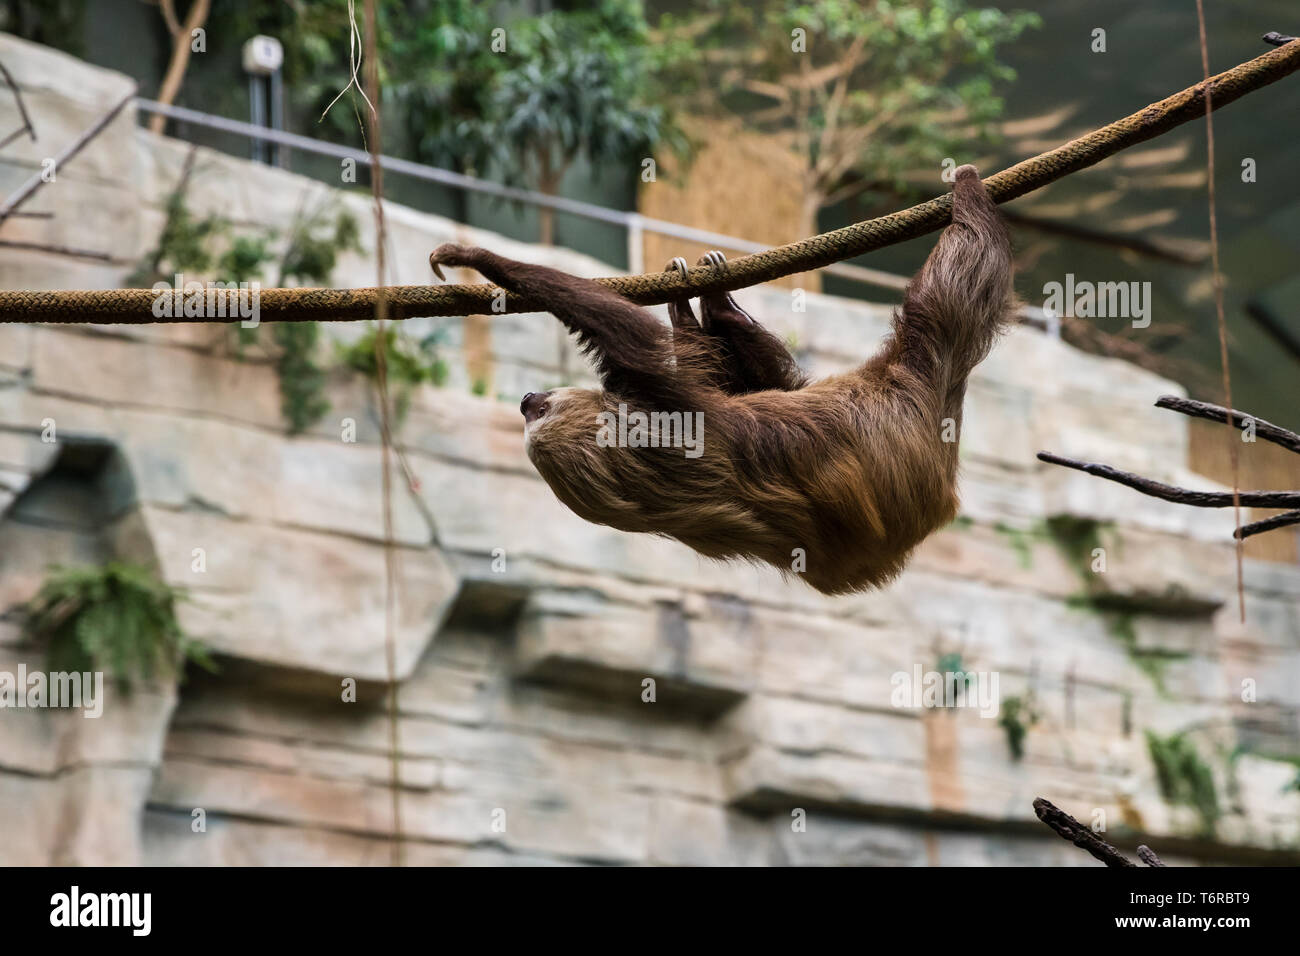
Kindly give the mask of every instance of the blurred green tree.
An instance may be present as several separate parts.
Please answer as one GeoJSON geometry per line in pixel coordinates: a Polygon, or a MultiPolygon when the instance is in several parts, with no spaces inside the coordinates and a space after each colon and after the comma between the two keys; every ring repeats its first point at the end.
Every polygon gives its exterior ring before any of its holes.
{"type": "MultiPolygon", "coordinates": [[[[565,172],[584,154],[598,177],[606,164],[626,164],[636,174],[658,148],[684,152],[687,142],[665,102],[660,81],[661,54],[655,48],[640,0],[602,0],[578,12],[554,12],[517,22],[508,32],[509,52],[501,58],[477,118],[459,124],[458,137],[474,143],[508,182],[528,185],[547,195],[558,195],[565,172]]],[[[551,244],[554,237],[554,211],[542,208],[539,215],[540,242],[551,244]]]]}
{"type": "MultiPolygon", "coordinates": [[[[666,145],[683,152],[686,143],[663,100],[657,81],[664,54],[656,49],[641,0],[598,0],[579,11],[510,18],[493,5],[469,0],[407,0],[379,6],[380,76],[386,127],[404,140],[413,159],[466,172],[492,174],[555,196],[568,169],[584,154],[597,174],[610,164],[634,164],[666,145]]],[[[285,76],[298,100],[322,114],[351,78],[347,55],[349,32],[346,0],[302,0],[293,4],[234,6],[227,0],[217,0],[215,9],[239,36],[263,31],[278,36],[286,47],[285,76]]],[[[363,103],[354,90],[350,106],[335,105],[323,120],[347,140],[357,140],[363,103]]],[[[541,241],[553,241],[554,215],[544,209],[540,219],[541,241]]]]}
{"type": "Polygon", "coordinates": [[[1003,102],[994,94],[998,84],[1014,79],[1014,71],[998,62],[997,48],[1041,23],[1037,14],[975,7],[961,0],[700,0],[691,13],[663,19],[661,26],[672,43],[693,45],[699,52],[695,58],[675,60],[695,109],[737,117],[749,128],[768,134],[801,157],[802,235],[816,234],[818,211],[882,183],[894,185],[919,167],[939,171],[942,160],[955,154],[969,156],[973,146],[992,139],[1003,102]]]}

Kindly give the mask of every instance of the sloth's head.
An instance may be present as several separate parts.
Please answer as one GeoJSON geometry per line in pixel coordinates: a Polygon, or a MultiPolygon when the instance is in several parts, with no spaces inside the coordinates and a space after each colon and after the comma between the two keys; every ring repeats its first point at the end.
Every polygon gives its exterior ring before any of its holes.
{"type": "Polygon", "coordinates": [[[636,469],[635,458],[600,444],[600,414],[607,409],[603,392],[568,387],[542,392],[525,394],[519,407],[525,421],[525,449],[536,469],[560,500],[583,518],[605,524],[632,506],[622,495],[632,477],[627,471],[636,469]]]}
{"type": "Polygon", "coordinates": [[[520,410],[525,420],[525,450],[548,484],[552,475],[581,468],[586,454],[582,449],[589,448],[592,456],[596,453],[597,416],[602,407],[597,392],[574,388],[558,388],[543,392],[529,392],[521,399],[520,410]]]}

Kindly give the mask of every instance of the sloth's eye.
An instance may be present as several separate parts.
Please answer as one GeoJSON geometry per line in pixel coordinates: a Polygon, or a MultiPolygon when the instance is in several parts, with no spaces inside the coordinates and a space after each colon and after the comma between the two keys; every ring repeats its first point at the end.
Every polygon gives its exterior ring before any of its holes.
{"type": "Polygon", "coordinates": [[[526,394],[521,402],[520,409],[526,420],[532,422],[545,415],[549,410],[549,393],[530,393],[526,394]]]}

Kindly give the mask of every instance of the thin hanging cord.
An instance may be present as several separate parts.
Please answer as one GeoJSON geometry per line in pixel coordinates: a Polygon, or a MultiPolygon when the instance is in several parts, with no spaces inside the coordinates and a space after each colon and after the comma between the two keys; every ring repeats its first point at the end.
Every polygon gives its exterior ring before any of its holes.
{"type": "MultiPolygon", "coordinates": [[[[1212,271],[1222,373],[1222,384],[1227,415],[1228,434],[1233,490],[1234,522],[1239,532],[1241,526],[1239,437],[1232,420],[1231,411],[1234,407],[1232,397],[1222,275],[1220,264],[1217,224],[1215,180],[1215,150],[1212,97],[1205,18],[1202,0],[1196,0],[1201,56],[1205,81],[1205,107],[1207,142],[1208,192],[1212,271]]],[[[1235,546],[1237,585],[1240,621],[1244,624],[1246,618],[1244,588],[1244,539],[1237,533],[1235,546]]]]}
{"type": "Polygon", "coordinates": [[[395,621],[396,615],[396,556],[393,545],[392,477],[391,472],[392,444],[387,359],[386,231],[383,204],[383,180],[380,160],[381,128],[375,0],[365,0],[365,84],[369,92],[368,103],[369,148],[372,158],[371,172],[375,214],[377,277],[375,354],[378,399],[380,404],[382,493],[385,559],[385,652],[388,682],[388,714],[391,763],[390,788],[392,800],[392,866],[403,866],[403,832],[400,795],[400,743],[398,713],[398,685],[396,673],[395,621]]]}
{"type": "Polygon", "coordinates": [[[322,121],[332,107],[351,89],[355,86],[367,104],[373,110],[374,106],[362,85],[358,77],[361,56],[360,51],[360,38],[355,18],[355,0],[348,0],[349,42],[349,58],[351,78],[348,85],[342,90],[336,96],[321,114],[322,121]]]}

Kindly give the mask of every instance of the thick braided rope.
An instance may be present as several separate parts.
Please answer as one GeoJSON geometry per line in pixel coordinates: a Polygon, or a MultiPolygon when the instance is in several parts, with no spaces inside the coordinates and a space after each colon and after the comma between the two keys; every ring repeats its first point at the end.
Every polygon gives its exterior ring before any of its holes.
{"type": "MultiPolygon", "coordinates": [[[[676,271],[596,279],[637,304],[650,305],[705,293],[730,291],[824,266],[938,230],[950,221],[950,197],[945,195],[901,211],[728,262],[722,267],[693,267],[684,277],[676,271]]],[[[1089,134],[988,177],[985,181],[996,203],[1009,201],[1206,114],[1204,81],[1089,134]]],[[[139,289],[79,291],[0,292],[0,323],[26,322],[119,324],[165,322],[211,323],[232,320],[201,317],[158,319],[152,312],[157,293],[139,289]]],[[[396,287],[385,290],[390,318],[541,311],[536,304],[511,294],[493,308],[499,289],[487,284],[396,287]]],[[[373,318],[376,289],[262,289],[259,296],[260,321],[353,321],[373,318]]],[[[1209,79],[1212,108],[1221,108],[1300,69],[1300,42],[1293,41],[1209,79]]]]}

